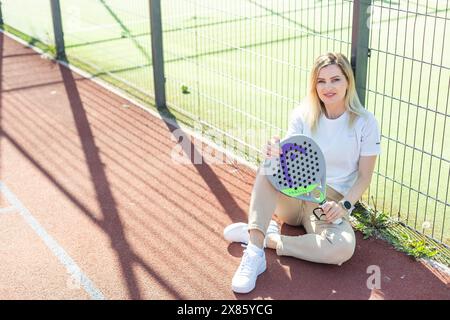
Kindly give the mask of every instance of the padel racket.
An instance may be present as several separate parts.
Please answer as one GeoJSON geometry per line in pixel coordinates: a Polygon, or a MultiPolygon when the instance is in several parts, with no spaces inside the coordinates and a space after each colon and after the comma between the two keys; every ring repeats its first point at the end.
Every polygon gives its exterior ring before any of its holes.
{"type": "MultiPolygon", "coordinates": [[[[323,205],[326,201],[326,165],[324,156],[318,144],[310,137],[303,135],[294,135],[280,142],[281,153],[279,157],[267,158],[264,164],[265,174],[275,189],[286,195],[300,200],[309,201],[323,205]]],[[[312,211],[318,220],[324,215],[322,208],[318,207],[312,211]]],[[[339,218],[332,223],[336,224],[340,224],[343,220],[339,218]]]]}

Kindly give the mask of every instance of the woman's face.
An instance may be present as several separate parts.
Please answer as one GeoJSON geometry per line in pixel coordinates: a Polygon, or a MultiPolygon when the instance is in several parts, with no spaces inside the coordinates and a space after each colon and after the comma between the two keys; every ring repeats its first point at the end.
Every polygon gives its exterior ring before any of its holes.
{"type": "Polygon", "coordinates": [[[346,79],[339,66],[332,64],[334,65],[329,65],[320,69],[317,81],[316,87],[317,93],[321,101],[326,105],[331,105],[342,102],[345,98],[348,83],[346,79]]]}

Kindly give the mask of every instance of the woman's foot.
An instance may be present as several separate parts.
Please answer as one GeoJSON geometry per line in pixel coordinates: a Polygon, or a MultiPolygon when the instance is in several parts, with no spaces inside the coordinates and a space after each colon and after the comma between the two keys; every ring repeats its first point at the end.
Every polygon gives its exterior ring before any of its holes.
{"type": "MultiPolygon", "coordinates": [[[[231,224],[224,229],[224,237],[227,241],[234,242],[238,242],[248,244],[249,240],[248,224],[240,222],[231,224]]],[[[280,240],[280,228],[275,220],[271,220],[268,227],[265,238],[264,243],[264,247],[275,249],[277,245],[280,240]]]]}
{"type": "Polygon", "coordinates": [[[266,270],[266,263],[265,254],[263,249],[259,248],[252,244],[249,244],[245,250],[241,262],[232,279],[232,291],[239,293],[248,293],[255,288],[257,278],[260,274],[266,270]]]}
{"type": "Polygon", "coordinates": [[[275,220],[271,220],[271,221],[267,230],[265,238],[265,247],[273,249],[277,249],[276,248],[278,244],[281,240],[280,235],[280,228],[278,224],[275,220]]]}
{"type": "Polygon", "coordinates": [[[246,244],[248,244],[249,240],[248,224],[246,223],[241,222],[237,223],[234,223],[229,225],[225,228],[223,233],[225,240],[226,240],[230,242],[238,242],[246,244]]]}

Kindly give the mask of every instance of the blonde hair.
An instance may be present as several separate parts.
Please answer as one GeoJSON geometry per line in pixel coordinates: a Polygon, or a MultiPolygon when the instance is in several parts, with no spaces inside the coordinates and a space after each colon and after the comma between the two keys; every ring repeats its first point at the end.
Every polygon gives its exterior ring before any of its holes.
{"type": "Polygon", "coordinates": [[[325,106],[318,96],[316,88],[318,76],[321,69],[329,65],[337,65],[340,69],[346,78],[348,85],[344,103],[347,111],[350,111],[350,115],[349,126],[352,126],[357,116],[364,116],[366,112],[358,97],[352,68],[347,58],[341,53],[328,52],[328,53],[320,55],[315,61],[309,75],[307,94],[304,100],[301,102],[302,108],[305,113],[305,119],[313,132],[317,129],[319,119],[322,113],[326,113],[325,106]]]}

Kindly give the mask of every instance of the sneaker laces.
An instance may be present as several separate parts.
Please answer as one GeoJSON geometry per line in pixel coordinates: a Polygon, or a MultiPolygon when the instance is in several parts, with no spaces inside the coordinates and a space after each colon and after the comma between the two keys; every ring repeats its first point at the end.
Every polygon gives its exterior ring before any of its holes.
{"type": "Polygon", "coordinates": [[[244,249],[244,254],[241,261],[239,268],[239,275],[243,276],[247,276],[251,275],[255,268],[254,263],[254,258],[257,256],[251,257],[247,249],[245,251],[244,249]]]}

